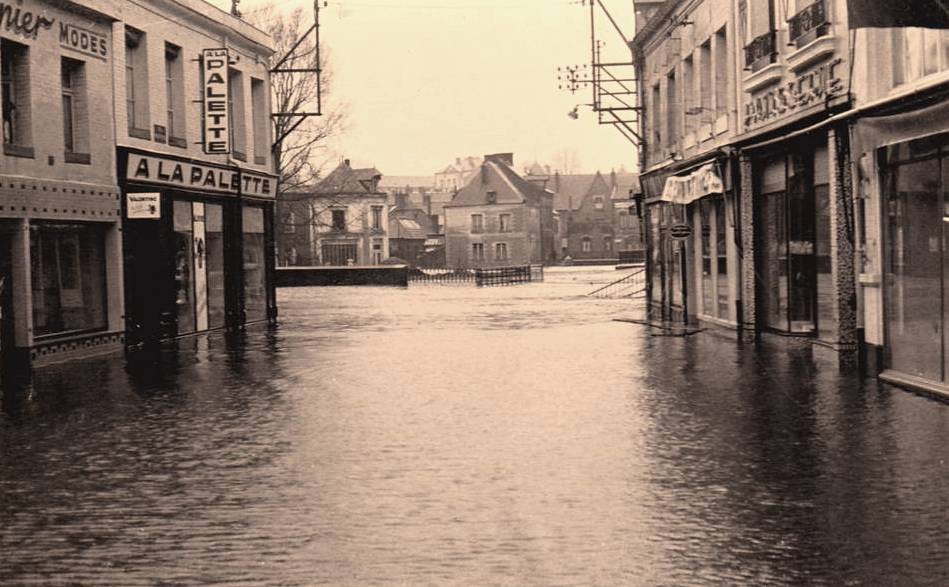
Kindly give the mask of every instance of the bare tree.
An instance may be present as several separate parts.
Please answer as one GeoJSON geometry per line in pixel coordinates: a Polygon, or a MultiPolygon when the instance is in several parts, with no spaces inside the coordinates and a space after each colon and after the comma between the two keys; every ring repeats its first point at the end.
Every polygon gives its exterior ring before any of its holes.
{"type": "MultiPolygon", "coordinates": [[[[322,116],[308,117],[284,138],[280,140],[298,121],[298,117],[286,116],[273,118],[274,139],[279,141],[274,145],[273,153],[279,178],[278,195],[299,191],[312,183],[319,175],[328,158],[326,151],[326,141],[344,130],[346,117],[345,106],[326,107],[332,81],[332,73],[328,63],[326,47],[321,47],[320,56],[321,81],[314,72],[277,73],[271,76],[273,112],[300,114],[317,110],[317,84],[321,83],[324,111],[322,116]]],[[[289,52],[309,27],[310,15],[301,8],[296,8],[288,13],[282,12],[271,4],[247,14],[248,19],[270,34],[274,41],[275,53],[271,61],[272,67],[289,52]]],[[[317,56],[315,37],[311,33],[296,48],[284,62],[280,68],[300,70],[315,67],[317,56]]]]}

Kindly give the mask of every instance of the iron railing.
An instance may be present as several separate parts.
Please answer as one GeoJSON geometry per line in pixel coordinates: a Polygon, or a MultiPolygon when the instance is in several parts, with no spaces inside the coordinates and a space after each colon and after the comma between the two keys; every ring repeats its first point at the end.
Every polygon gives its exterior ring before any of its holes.
{"type": "Polygon", "coordinates": [[[825,0],[817,0],[800,11],[790,18],[788,22],[789,28],[789,41],[800,47],[814,39],[827,33],[829,22],[825,0]]]}
{"type": "Polygon", "coordinates": [[[475,268],[471,269],[463,268],[452,269],[446,268],[414,268],[409,271],[409,283],[434,285],[447,284],[466,284],[471,283],[479,286],[491,286],[510,285],[542,281],[544,277],[542,265],[526,265],[522,266],[516,266],[492,268],[475,268]]]}
{"type": "Polygon", "coordinates": [[[628,274],[587,294],[589,296],[600,298],[618,298],[641,297],[645,297],[645,267],[640,267],[628,274]]]}

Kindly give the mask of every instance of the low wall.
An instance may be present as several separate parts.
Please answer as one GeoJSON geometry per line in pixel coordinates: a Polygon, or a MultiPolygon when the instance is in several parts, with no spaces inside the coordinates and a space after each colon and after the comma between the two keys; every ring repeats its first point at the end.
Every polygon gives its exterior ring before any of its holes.
{"type": "Polygon", "coordinates": [[[408,283],[408,267],[404,265],[382,265],[378,266],[324,266],[302,267],[277,267],[276,272],[276,287],[317,286],[359,286],[364,285],[397,286],[407,287],[408,283]]]}

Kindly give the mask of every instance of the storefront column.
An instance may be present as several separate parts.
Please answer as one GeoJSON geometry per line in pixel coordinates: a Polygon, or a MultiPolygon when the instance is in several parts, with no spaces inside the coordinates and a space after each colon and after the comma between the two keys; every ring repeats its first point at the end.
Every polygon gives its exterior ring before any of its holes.
{"type": "Polygon", "coordinates": [[[33,346],[33,315],[30,248],[30,234],[29,221],[25,219],[20,219],[17,228],[11,239],[11,265],[14,291],[12,292],[14,309],[14,343],[19,350],[24,352],[33,346]]]}
{"type": "Polygon", "coordinates": [[[741,330],[741,340],[746,341],[752,341],[756,339],[756,276],[754,264],[754,211],[753,172],[751,159],[747,156],[742,156],[739,163],[740,171],[740,190],[738,199],[740,208],[740,231],[742,247],[739,253],[741,268],[741,320],[739,326],[741,330]]]}
{"type": "Polygon", "coordinates": [[[123,275],[124,260],[122,242],[122,232],[119,223],[117,223],[110,226],[105,233],[105,255],[107,300],[109,301],[107,310],[108,314],[107,319],[108,329],[112,331],[125,330],[124,280],[123,275]]]}
{"type": "Polygon", "coordinates": [[[831,273],[834,290],[834,316],[838,329],[835,347],[841,351],[857,351],[857,317],[854,263],[854,245],[855,233],[853,199],[853,185],[850,158],[849,136],[846,127],[830,130],[828,135],[830,158],[830,186],[829,209],[831,225],[830,235],[831,255],[831,273]]]}

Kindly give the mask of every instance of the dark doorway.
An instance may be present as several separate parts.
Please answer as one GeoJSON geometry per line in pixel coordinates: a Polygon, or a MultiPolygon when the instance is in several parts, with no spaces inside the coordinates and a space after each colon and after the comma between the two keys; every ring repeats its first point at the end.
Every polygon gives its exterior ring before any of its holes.
{"type": "Polygon", "coordinates": [[[0,372],[6,372],[12,360],[14,340],[13,319],[13,305],[12,301],[13,293],[11,247],[12,237],[11,233],[12,227],[0,222],[0,372]]]}

